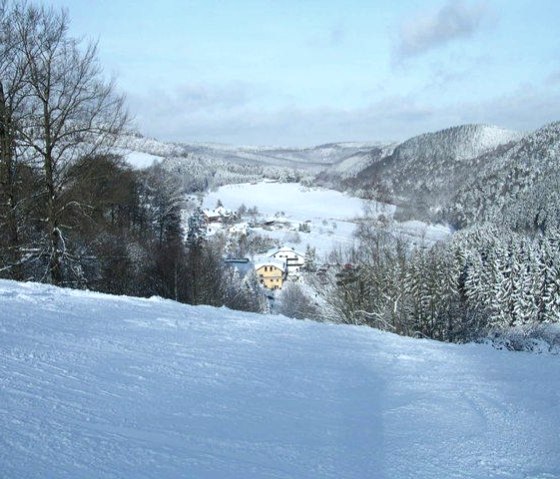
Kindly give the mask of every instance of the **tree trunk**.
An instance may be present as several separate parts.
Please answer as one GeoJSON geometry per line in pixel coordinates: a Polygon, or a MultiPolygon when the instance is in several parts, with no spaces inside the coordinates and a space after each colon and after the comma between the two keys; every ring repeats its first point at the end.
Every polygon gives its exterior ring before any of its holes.
{"type": "Polygon", "coordinates": [[[1,191],[3,199],[2,204],[5,208],[5,223],[7,244],[6,245],[6,258],[7,266],[10,267],[12,279],[22,280],[20,243],[17,212],[18,201],[17,194],[17,179],[15,151],[11,109],[6,100],[2,83],[0,81],[0,181],[1,191]]]}

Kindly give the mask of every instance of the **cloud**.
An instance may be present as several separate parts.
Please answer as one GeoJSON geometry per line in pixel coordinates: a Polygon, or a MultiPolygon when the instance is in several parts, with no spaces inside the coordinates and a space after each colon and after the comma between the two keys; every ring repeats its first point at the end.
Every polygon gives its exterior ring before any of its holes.
{"type": "Polygon", "coordinates": [[[549,74],[545,81],[546,84],[554,86],[560,85],[560,70],[556,70],[549,74]]]}
{"type": "Polygon", "coordinates": [[[339,141],[402,141],[415,135],[462,124],[477,123],[492,124],[521,131],[531,131],[547,123],[560,120],[560,92],[545,85],[524,84],[506,93],[483,100],[450,101],[445,104],[435,104],[422,94],[388,95],[361,107],[347,108],[297,106],[290,102],[276,102],[276,106],[263,102],[265,94],[250,85],[230,85],[206,87],[186,85],[174,92],[165,94],[148,94],[134,99],[130,106],[138,127],[142,133],[164,140],[191,143],[198,142],[290,146],[306,146],[339,141]]]}
{"type": "Polygon", "coordinates": [[[482,28],[493,13],[485,2],[470,4],[460,1],[450,0],[436,12],[421,14],[404,22],[401,26],[395,50],[397,57],[401,59],[416,56],[449,43],[458,39],[470,37],[482,28]]]}
{"type": "Polygon", "coordinates": [[[418,104],[414,99],[403,97],[390,97],[361,108],[347,109],[324,107],[304,108],[291,105],[276,108],[260,106],[253,103],[242,103],[204,109],[189,110],[185,103],[162,108],[161,98],[146,96],[143,101],[131,103],[131,109],[136,118],[137,125],[142,133],[165,140],[188,142],[212,142],[238,144],[293,146],[304,146],[337,141],[388,139],[403,139],[408,135],[422,130],[423,125],[428,124],[433,112],[432,107],[418,104]]]}
{"type": "Polygon", "coordinates": [[[469,123],[473,122],[494,124],[516,130],[528,132],[554,121],[560,121],[560,93],[553,91],[549,88],[540,88],[531,84],[522,84],[515,90],[508,93],[488,100],[481,103],[474,102],[454,105],[454,109],[460,114],[461,123],[469,123]]]}
{"type": "Polygon", "coordinates": [[[132,109],[142,113],[145,106],[149,105],[152,114],[173,116],[180,112],[196,113],[201,111],[205,112],[235,108],[250,102],[255,95],[255,88],[248,84],[240,82],[234,82],[226,84],[217,85],[202,83],[189,83],[180,85],[172,90],[155,89],[143,95],[130,95],[129,100],[132,109]]]}

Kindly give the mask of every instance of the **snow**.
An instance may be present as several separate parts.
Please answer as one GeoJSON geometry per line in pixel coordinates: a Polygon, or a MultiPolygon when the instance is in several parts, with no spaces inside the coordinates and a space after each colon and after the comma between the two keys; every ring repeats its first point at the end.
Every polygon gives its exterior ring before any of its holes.
{"type": "MultiPolygon", "coordinates": [[[[253,227],[254,232],[279,240],[285,246],[304,249],[307,244],[316,248],[318,256],[326,256],[334,249],[352,244],[355,227],[355,220],[363,215],[363,200],[330,189],[305,187],[297,183],[279,183],[263,181],[259,183],[221,186],[217,191],[211,192],[204,198],[203,207],[213,207],[219,199],[227,208],[236,209],[243,203],[248,207],[257,206],[260,217],[279,220],[292,225],[296,230],[300,224],[309,221],[311,229],[310,233],[298,232],[301,243],[292,239],[296,232],[283,228],[271,231],[253,227]]],[[[392,215],[396,207],[374,202],[378,212],[392,215]]]]}
{"type": "Polygon", "coordinates": [[[560,363],[557,356],[497,351],[486,345],[452,345],[400,337],[367,328],[317,323],[203,307],[192,307],[160,299],[135,299],[1,280],[0,291],[0,477],[115,478],[466,478],[552,478],[560,476],[560,363]]]}
{"type": "Polygon", "coordinates": [[[410,220],[402,222],[396,222],[394,225],[395,232],[402,237],[407,239],[417,245],[430,245],[440,241],[442,241],[449,237],[451,233],[451,229],[448,225],[436,224],[427,224],[424,222],[417,220],[410,220]]]}
{"type": "Polygon", "coordinates": [[[161,162],[164,158],[147,153],[139,151],[123,150],[120,153],[122,154],[126,162],[134,168],[137,169],[142,169],[147,168],[154,165],[153,164],[161,162]]]}
{"type": "Polygon", "coordinates": [[[298,183],[277,183],[264,181],[256,184],[248,184],[226,185],[207,195],[204,200],[204,205],[209,208],[215,205],[219,198],[225,206],[236,208],[243,202],[248,208],[256,204],[262,216],[273,216],[278,212],[285,211],[289,218],[304,221],[308,219],[345,219],[358,217],[362,214],[363,206],[363,200],[332,190],[321,188],[312,188],[304,187],[298,183]]]}
{"type": "MultiPolygon", "coordinates": [[[[354,235],[357,220],[363,217],[365,205],[372,215],[384,215],[390,218],[395,213],[396,206],[373,201],[366,201],[335,190],[325,188],[305,187],[298,183],[279,183],[263,181],[259,183],[227,185],[207,194],[203,201],[203,207],[212,209],[220,199],[225,207],[235,210],[242,204],[250,208],[257,205],[260,217],[273,218],[290,223],[296,228],[302,223],[309,221],[310,233],[299,232],[299,242],[293,240],[294,233],[284,228],[271,231],[254,227],[253,231],[280,241],[285,246],[303,250],[308,244],[315,248],[319,257],[324,257],[335,249],[351,246],[354,242],[354,235]]],[[[396,233],[414,242],[430,244],[447,238],[451,233],[450,227],[442,225],[431,225],[418,221],[409,221],[401,223],[395,222],[393,227],[396,233]]]]}
{"type": "Polygon", "coordinates": [[[255,270],[257,270],[264,266],[274,266],[280,270],[283,271],[286,269],[286,265],[284,261],[271,258],[267,259],[269,260],[265,260],[255,264],[255,270]]]}
{"type": "MultiPolygon", "coordinates": [[[[327,171],[331,173],[338,173],[343,178],[349,178],[357,175],[371,165],[373,161],[376,157],[372,155],[371,151],[362,151],[344,159],[327,171]]],[[[397,143],[381,144],[374,145],[381,150],[377,158],[380,159],[392,154],[394,150],[398,145],[397,143]]]]}
{"type": "Polygon", "coordinates": [[[459,161],[477,157],[496,148],[497,146],[521,139],[524,135],[520,132],[504,129],[496,126],[476,124],[453,127],[431,133],[425,133],[409,139],[397,146],[395,150],[399,157],[413,159],[417,157],[428,158],[432,156],[452,157],[459,161]]]}

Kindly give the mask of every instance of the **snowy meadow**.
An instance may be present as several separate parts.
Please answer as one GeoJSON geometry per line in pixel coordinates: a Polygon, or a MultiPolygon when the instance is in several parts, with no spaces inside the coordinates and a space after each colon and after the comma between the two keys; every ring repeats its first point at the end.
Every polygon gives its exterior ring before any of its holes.
{"type": "MultiPolygon", "coordinates": [[[[257,206],[260,219],[283,220],[297,231],[299,225],[308,222],[310,231],[299,234],[298,241],[294,242],[288,233],[290,228],[282,228],[275,231],[256,230],[262,234],[272,237],[291,247],[303,249],[308,245],[315,248],[319,257],[324,257],[334,250],[354,245],[354,235],[357,223],[363,219],[366,212],[370,216],[392,218],[396,209],[394,205],[368,200],[364,200],[331,189],[305,186],[298,183],[284,183],[264,181],[258,183],[226,185],[208,193],[204,198],[203,204],[204,208],[214,208],[219,199],[226,208],[235,210],[242,204],[248,207],[257,206]]],[[[418,221],[392,222],[391,229],[396,234],[415,242],[429,244],[444,239],[450,235],[450,229],[443,225],[433,225],[418,221]]]]}

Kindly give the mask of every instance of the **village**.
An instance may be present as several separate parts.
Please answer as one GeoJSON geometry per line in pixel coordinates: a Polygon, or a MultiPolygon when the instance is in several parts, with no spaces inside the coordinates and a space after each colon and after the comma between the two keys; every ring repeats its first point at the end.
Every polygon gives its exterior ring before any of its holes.
{"type": "Polygon", "coordinates": [[[274,233],[280,233],[292,242],[301,242],[300,234],[310,231],[309,222],[295,223],[279,214],[271,218],[264,218],[260,216],[256,207],[248,208],[242,206],[236,211],[225,208],[219,200],[214,209],[199,209],[189,218],[189,229],[198,228],[207,239],[212,238],[224,242],[226,254],[223,263],[237,270],[241,279],[245,278],[252,270],[256,274],[262,287],[270,291],[281,290],[286,282],[299,282],[303,271],[315,272],[316,251],[308,245],[304,254],[288,244],[282,244],[280,239],[273,239],[274,233]]]}

